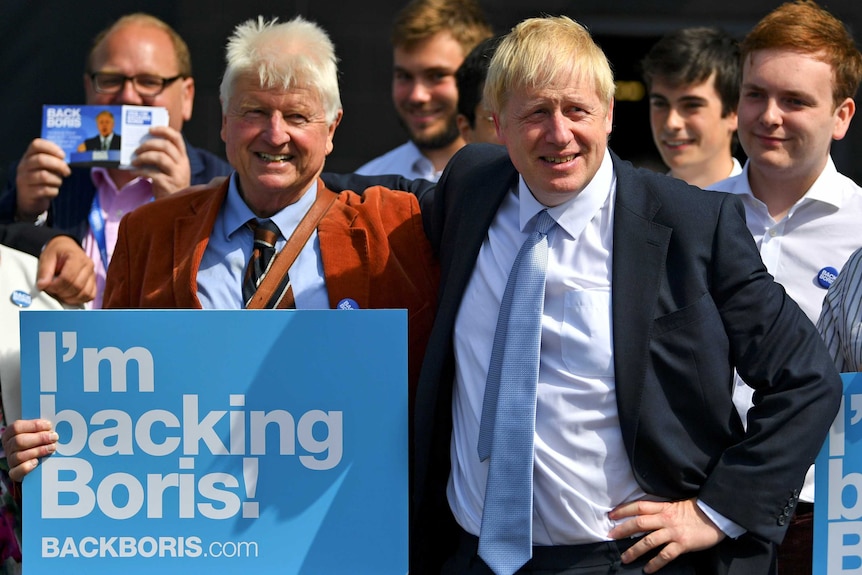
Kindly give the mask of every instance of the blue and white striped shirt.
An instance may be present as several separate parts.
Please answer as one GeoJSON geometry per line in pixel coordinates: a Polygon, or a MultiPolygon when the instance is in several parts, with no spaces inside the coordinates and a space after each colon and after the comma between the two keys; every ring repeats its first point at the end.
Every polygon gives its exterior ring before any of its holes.
{"type": "Polygon", "coordinates": [[[837,367],[840,372],[853,372],[862,371],[862,248],[852,254],[827,292],[817,326],[837,367]]]}

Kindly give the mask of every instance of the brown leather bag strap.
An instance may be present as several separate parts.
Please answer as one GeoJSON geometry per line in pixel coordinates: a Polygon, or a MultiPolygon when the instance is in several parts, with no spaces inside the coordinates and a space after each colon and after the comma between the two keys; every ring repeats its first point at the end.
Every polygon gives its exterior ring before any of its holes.
{"type": "MultiPolygon", "coordinates": [[[[312,206],[297,226],[283,248],[274,257],[269,270],[245,308],[249,309],[264,309],[281,283],[300,252],[324,216],[337,198],[337,194],[319,184],[316,198],[312,206]]],[[[291,287],[277,307],[282,309],[295,307],[293,292],[291,287]]]]}

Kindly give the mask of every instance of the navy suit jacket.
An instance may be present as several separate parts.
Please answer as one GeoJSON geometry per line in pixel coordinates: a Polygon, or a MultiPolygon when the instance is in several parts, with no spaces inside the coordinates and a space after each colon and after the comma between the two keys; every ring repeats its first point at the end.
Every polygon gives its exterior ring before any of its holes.
{"type": "MultiPolygon", "coordinates": [[[[71,175],[63,180],[58,197],[53,200],[49,209],[47,225],[67,233],[82,242],[89,230],[88,217],[96,190],[91,178],[91,167],[73,167],[71,175]]],[[[191,170],[191,185],[208,184],[214,177],[226,176],[233,170],[228,163],[214,154],[191,146],[186,140],[186,148],[191,170]]],[[[17,190],[15,182],[17,163],[10,168],[9,180],[0,200],[0,223],[13,221],[17,208],[17,190]]]]}
{"type": "Polygon", "coordinates": [[[41,253],[42,248],[49,241],[62,233],[52,229],[41,226],[37,226],[27,223],[10,223],[8,224],[0,224],[0,243],[7,246],[22,252],[28,253],[38,258],[41,253]]]}
{"type": "MultiPolygon", "coordinates": [[[[703,191],[666,176],[635,168],[613,155],[613,164],[617,180],[613,230],[612,295],[613,350],[618,412],[624,443],[634,476],[646,493],[673,500],[696,497],[749,531],[738,540],[727,540],[696,558],[708,573],[765,573],[771,562],[772,543],[780,542],[795,507],[804,475],[820,448],[840,402],[842,383],[814,326],[766,271],[745,222],[742,205],[736,196],[703,191]],[[734,367],[757,391],[746,434],[731,399],[734,367]]],[[[519,177],[502,146],[466,146],[451,160],[437,186],[429,235],[440,256],[441,278],[438,312],[424,362],[416,399],[412,572],[432,572],[453,524],[444,492],[448,473],[454,363],[452,339],[456,316],[480,248],[504,196],[519,177]]]]}
{"type": "MultiPolygon", "coordinates": [[[[101,137],[98,135],[91,138],[84,139],[85,150],[89,150],[97,151],[102,150],[101,137]]],[[[121,136],[115,133],[114,133],[109,146],[109,150],[121,150],[121,136]]]]}

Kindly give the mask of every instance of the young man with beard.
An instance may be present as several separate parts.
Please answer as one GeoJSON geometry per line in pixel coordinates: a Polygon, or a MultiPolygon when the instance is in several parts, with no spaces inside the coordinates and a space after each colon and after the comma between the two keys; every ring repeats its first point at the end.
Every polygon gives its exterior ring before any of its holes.
{"type": "Polygon", "coordinates": [[[455,74],[465,57],[478,43],[492,35],[491,27],[486,21],[476,0],[414,0],[397,15],[393,28],[394,66],[392,89],[393,100],[400,122],[409,134],[409,141],[360,167],[356,173],[368,175],[398,174],[411,179],[421,178],[436,181],[451,156],[464,145],[456,121],[458,96],[455,74]]]}

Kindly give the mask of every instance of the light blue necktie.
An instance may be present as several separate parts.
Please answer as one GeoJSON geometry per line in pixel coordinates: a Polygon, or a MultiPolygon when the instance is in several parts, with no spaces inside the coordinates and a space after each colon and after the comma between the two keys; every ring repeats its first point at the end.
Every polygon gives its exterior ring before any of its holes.
{"type": "Polygon", "coordinates": [[[513,264],[500,307],[485,391],[478,445],[479,460],[490,458],[479,544],[479,555],[497,575],[512,575],[532,557],[532,522],[534,438],[539,357],[548,249],[547,234],[556,222],[545,210],[538,214],[535,230],[523,244],[513,264]]]}

